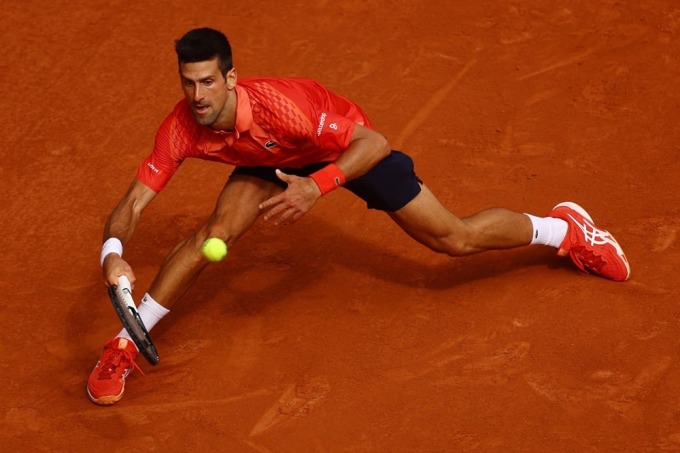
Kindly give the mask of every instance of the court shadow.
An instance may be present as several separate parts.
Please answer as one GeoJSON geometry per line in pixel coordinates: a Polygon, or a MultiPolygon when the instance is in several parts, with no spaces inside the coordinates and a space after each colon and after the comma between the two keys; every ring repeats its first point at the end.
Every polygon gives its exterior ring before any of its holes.
{"type": "MultiPolygon", "coordinates": [[[[412,242],[409,246],[420,250],[416,258],[384,248],[386,237],[368,236],[346,232],[319,216],[311,216],[307,220],[288,227],[274,227],[259,223],[239,240],[224,262],[206,268],[184,297],[191,299],[191,304],[200,304],[221,296],[227,288],[232,302],[229,309],[244,313],[257,311],[264,305],[293,296],[321,279],[329,272],[340,266],[353,273],[360,272],[387,283],[416,288],[446,289],[478,280],[490,279],[527,267],[543,268],[569,266],[568,261],[554,256],[554,250],[544,247],[524,247],[519,249],[487,252],[471,256],[453,258],[431,252],[399,230],[391,240],[412,242]],[[238,301],[247,300],[243,305],[238,301]]],[[[153,240],[175,243],[176,231],[171,236],[160,231],[153,240]]],[[[140,258],[151,255],[142,251],[140,258]]],[[[347,284],[351,284],[349,272],[347,284]]],[[[146,244],[152,241],[141,240],[146,244]]]]}

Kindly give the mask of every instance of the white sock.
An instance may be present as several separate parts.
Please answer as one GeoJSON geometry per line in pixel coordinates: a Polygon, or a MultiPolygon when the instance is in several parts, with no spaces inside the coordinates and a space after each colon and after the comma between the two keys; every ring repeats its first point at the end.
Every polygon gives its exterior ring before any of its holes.
{"type": "Polygon", "coordinates": [[[537,244],[550,246],[558,248],[564,239],[567,233],[568,226],[567,222],[561,219],[549,217],[540,218],[529,214],[525,214],[530,218],[533,228],[533,232],[531,244],[533,245],[537,244]]]}
{"type": "MultiPolygon", "coordinates": [[[[150,331],[163,317],[169,313],[169,310],[159,304],[147,293],[143,297],[142,301],[138,307],[138,312],[143,323],[147,330],[150,331]]],[[[131,340],[132,339],[126,329],[124,327],[117,336],[131,340]]]]}

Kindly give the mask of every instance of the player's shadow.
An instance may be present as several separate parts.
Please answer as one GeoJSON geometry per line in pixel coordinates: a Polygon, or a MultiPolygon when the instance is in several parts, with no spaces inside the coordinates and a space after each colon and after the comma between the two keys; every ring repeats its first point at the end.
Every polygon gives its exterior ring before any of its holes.
{"type": "MultiPolygon", "coordinates": [[[[347,233],[322,217],[309,215],[304,221],[288,227],[274,227],[257,223],[233,248],[224,262],[207,267],[184,296],[184,300],[173,311],[179,316],[204,304],[212,304],[216,300],[224,300],[219,306],[224,313],[254,314],[273,303],[293,297],[324,278],[326,274],[342,266],[349,270],[346,285],[352,285],[351,279],[352,273],[358,272],[389,283],[416,288],[446,289],[478,280],[489,279],[526,267],[558,267],[568,265],[567,260],[554,258],[554,250],[543,247],[525,247],[513,250],[488,252],[466,257],[451,258],[431,252],[418,253],[418,259],[388,250],[381,246],[387,239],[383,237],[363,237],[359,234],[347,233]]],[[[412,248],[424,247],[396,228],[394,241],[410,241],[412,248]]],[[[178,238],[159,231],[153,240],[173,245],[178,238]]],[[[138,258],[152,256],[142,250],[138,258]]],[[[339,287],[328,291],[342,291],[339,287]]]]}

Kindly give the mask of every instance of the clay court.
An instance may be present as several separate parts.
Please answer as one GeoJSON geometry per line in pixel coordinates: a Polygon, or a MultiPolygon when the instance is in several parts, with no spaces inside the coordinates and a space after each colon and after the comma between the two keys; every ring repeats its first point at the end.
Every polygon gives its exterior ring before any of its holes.
{"type": "MultiPolygon", "coordinates": [[[[230,2],[19,1],[8,0],[0,13],[3,158],[0,162],[1,232],[1,451],[450,452],[637,452],[680,451],[680,258],[678,236],[680,225],[680,4],[673,0],[572,0],[464,1],[347,0],[230,2]],[[550,249],[539,246],[456,259],[434,254],[403,234],[383,213],[366,210],[362,202],[343,189],[326,196],[297,224],[280,228],[260,220],[219,265],[209,266],[152,334],[162,358],[156,368],[139,359],[143,372],[130,375],[123,400],[111,407],[97,407],[86,397],[85,382],[104,345],[120,328],[103,286],[99,260],[103,224],[152,146],[157,127],[181,96],[173,44],[186,30],[199,26],[219,27],[231,40],[239,76],[296,76],[313,78],[360,104],[393,146],[413,156],[418,175],[453,212],[462,217],[495,205],[544,216],[557,202],[572,200],[586,207],[598,224],[614,233],[628,255],[634,276],[624,284],[585,275],[550,249]]],[[[137,274],[140,298],[167,252],[207,217],[232,167],[194,160],[187,162],[146,212],[124,255],[137,274]]]]}

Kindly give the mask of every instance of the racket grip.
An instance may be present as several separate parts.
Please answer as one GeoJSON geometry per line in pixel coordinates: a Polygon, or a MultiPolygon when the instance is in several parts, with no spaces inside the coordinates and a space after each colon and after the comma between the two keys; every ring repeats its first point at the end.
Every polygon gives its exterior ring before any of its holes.
{"type": "Polygon", "coordinates": [[[119,287],[121,291],[127,291],[128,294],[131,294],[132,292],[131,284],[129,280],[125,275],[121,275],[120,277],[119,275],[118,281],[119,287]]]}

